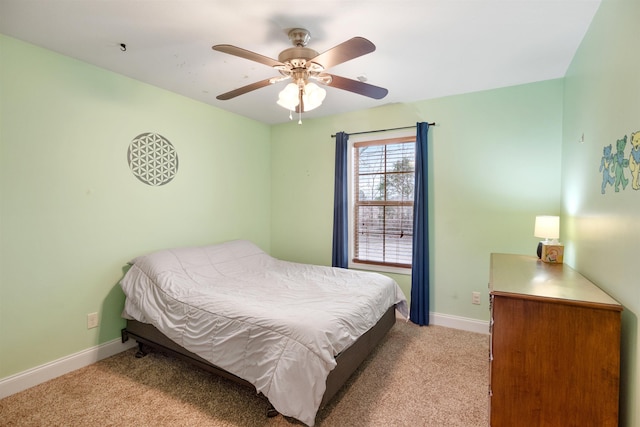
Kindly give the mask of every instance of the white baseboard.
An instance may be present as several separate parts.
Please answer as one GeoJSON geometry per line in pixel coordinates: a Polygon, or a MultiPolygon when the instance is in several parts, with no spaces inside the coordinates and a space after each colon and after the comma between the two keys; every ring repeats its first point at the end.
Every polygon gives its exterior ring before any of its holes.
{"type": "Polygon", "coordinates": [[[0,379],[0,399],[9,396],[57,377],[89,365],[106,358],[136,346],[136,340],[131,340],[123,344],[120,338],[112,341],[87,349],[28,370],[2,379],[0,379]]]}
{"type": "MultiPolygon", "coordinates": [[[[121,339],[117,339],[56,360],[0,380],[0,399],[19,392],[57,377],[89,365],[105,358],[109,357],[136,346],[136,340],[131,340],[122,344],[121,339]]],[[[489,334],[489,323],[485,321],[431,312],[430,317],[430,324],[485,334],[489,334]]]]}
{"type": "Polygon", "coordinates": [[[480,320],[450,315],[431,312],[429,319],[430,324],[442,326],[457,329],[486,334],[489,334],[489,322],[480,320]]]}

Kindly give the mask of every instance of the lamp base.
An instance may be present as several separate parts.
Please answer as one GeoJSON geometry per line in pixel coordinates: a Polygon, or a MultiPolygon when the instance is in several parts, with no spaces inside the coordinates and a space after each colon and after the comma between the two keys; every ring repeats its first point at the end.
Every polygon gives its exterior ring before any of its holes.
{"type": "Polygon", "coordinates": [[[542,247],[543,243],[541,240],[538,244],[536,253],[537,253],[538,258],[541,259],[542,253],[542,247]]]}

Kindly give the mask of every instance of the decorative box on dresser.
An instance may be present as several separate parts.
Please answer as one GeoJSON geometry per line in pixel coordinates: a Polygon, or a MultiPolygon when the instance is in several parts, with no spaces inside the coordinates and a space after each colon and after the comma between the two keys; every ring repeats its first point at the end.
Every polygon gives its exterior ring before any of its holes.
{"type": "Polygon", "coordinates": [[[618,426],[618,406],[619,392],[621,305],[591,282],[567,265],[545,263],[535,257],[505,254],[491,254],[490,282],[491,332],[490,357],[490,427],[548,426],[553,427],[618,426]]]}

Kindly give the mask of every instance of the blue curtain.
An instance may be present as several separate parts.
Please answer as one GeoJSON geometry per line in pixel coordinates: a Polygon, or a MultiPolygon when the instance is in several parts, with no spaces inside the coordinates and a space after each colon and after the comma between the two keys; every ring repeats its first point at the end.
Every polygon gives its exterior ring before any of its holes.
{"type": "Polygon", "coordinates": [[[410,313],[410,320],[419,325],[429,325],[429,246],[428,223],[428,136],[429,123],[417,123],[415,171],[413,241],[411,290],[410,313]]]}
{"type": "Polygon", "coordinates": [[[334,209],[333,230],[332,261],[332,266],[344,268],[348,268],[348,173],[347,169],[348,147],[348,139],[349,135],[343,132],[337,132],[336,137],[335,166],[334,209]]]}

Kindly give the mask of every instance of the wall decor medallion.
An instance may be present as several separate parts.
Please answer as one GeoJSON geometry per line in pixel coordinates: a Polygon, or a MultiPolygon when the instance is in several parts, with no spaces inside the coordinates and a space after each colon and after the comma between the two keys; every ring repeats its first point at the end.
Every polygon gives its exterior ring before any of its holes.
{"type": "Polygon", "coordinates": [[[174,178],[177,173],[178,167],[178,158],[176,150],[173,146],[167,139],[160,135],[155,133],[142,133],[134,138],[129,145],[127,156],[129,166],[134,176],[144,183],[153,186],[159,186],[167,184],[174,178]]]}

